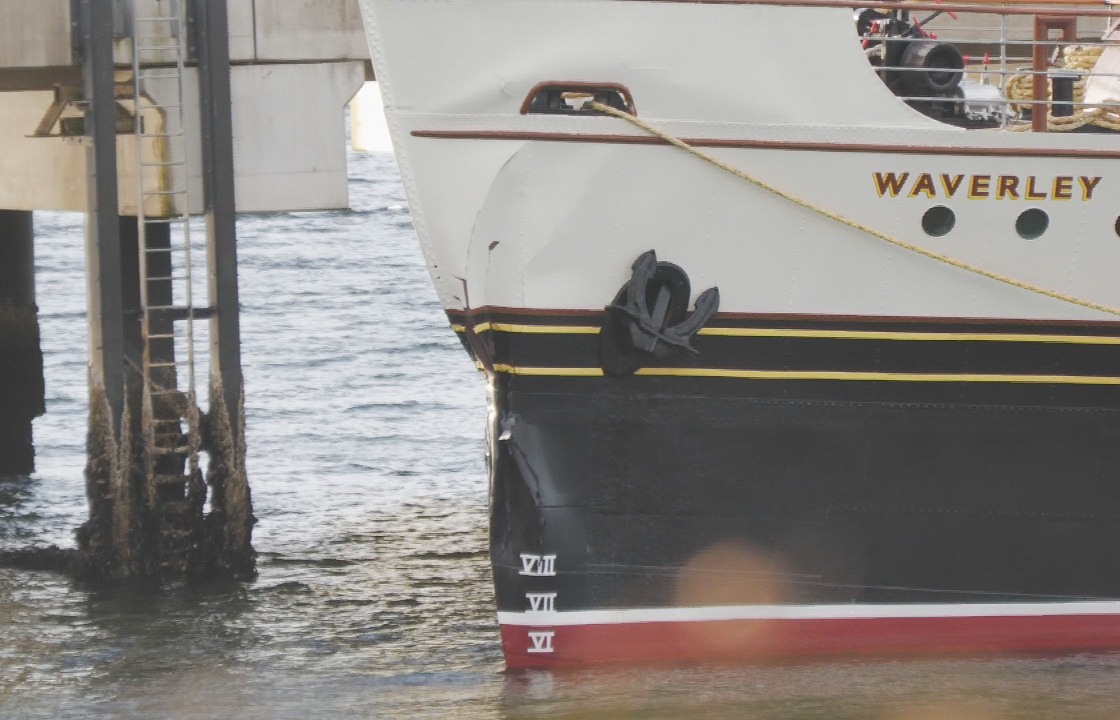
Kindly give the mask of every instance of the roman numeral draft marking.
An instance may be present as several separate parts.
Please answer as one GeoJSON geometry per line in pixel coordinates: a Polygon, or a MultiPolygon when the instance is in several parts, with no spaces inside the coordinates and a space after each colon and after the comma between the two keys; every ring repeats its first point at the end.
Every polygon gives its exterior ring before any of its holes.
{"type": "Polygon", "coordinates": [[[555,567],[556,555],[535,555],[522,553],[520,556],[523,568],[519,571],[519,575],[526,576],[535,576],[540,577],[556,575],[555,567]]]}
{"type": "Polygon", "coordinates": [[[526,652],[533,653],[550,653],[554,652],[553,645],[553,639],[556,631],[535,631],[527,633],[533,645],[526,652]]]}
{"type": "Polygon", "coordinates": [[[529,602],[530,608],[530,612],[555,612],[555,600],[558,594],[554,592],[552,593],[526,593],[526,597],[529,602]]]}

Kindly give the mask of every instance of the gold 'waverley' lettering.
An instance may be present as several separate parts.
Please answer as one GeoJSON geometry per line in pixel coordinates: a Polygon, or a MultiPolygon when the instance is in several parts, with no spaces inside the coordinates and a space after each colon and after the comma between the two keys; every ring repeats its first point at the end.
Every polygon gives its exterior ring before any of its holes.
{"type": "Polygon", "coordinates": [[[1023,200],[1028,201],[1055,200],[1070,200],[1091,201],[1101,180],[1102,176],[1060,175],[1055,177],[978,174],[918,173],[872,172],[874,188],[879,197],[940,198],[954,198],[960,190],[971,200],[1023,200]]]}

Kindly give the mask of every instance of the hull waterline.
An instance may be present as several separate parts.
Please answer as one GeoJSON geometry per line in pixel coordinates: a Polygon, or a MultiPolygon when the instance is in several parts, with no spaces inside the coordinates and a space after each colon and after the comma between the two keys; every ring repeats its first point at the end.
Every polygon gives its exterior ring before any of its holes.
{"type": "Polygon", "coordinates": [[[857,13],[835,2],[568,0],[360,0],[414,222],[439,300],[490,389],[491,552],[502,645],[510,667],[552,667],[614,662],[694,662],[859,654],[1063,651],[1120,646],[1120,413],[1120,176],[1120,119],[1105,100],[1120,64],[1119,34],[1097,7],[951,7],[973,21],[916,17],[918,5],[891,3],[857,13]],[[1087,46],[1094,57],[1076,66],[1084,83],[1063,100],[1065,77],[1087,46]],[[1053,98],[1013,77],[1050,74],[1053,98]],[[811,49],[790,50],[788,32],[812,39],[811,49]],[[1051,65],[1054,46],[1067,51],[1065,68],[1051,65]]]}

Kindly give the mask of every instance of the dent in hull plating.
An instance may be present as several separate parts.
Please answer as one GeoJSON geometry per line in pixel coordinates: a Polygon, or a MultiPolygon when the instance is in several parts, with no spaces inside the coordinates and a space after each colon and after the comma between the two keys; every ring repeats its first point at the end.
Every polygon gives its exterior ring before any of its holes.
{"type": "MultiPolygon", "coordinates": [[[[885,67],[906,33],[853,27],[851,9],[830,0],[685,2],[506,0],[360,0],[418,235],[442,303],[492,387],[492,556],[503,645],[511,667],[614,661],[755,658],[768,655],[1120,647],[1120,536],[1120,303],[1118,221],[1120,133],[1098,125],[1091,133],[1043,132],[1059,102],[1011,100],[1012,50],[1030,46],[1031,10],[1013,4],[967,28],[1003,28],[999,67],[961,58],[962,106],[947,89],[917,100],[900,96],[908,68],[885,67]],[[813,53],[788,53],[789,27],[814,39],[813,53]],[[624,289],[638,275],[658,278],[644,298],[624,289]],[[719,287],[718,302],[691,289],[719,287]]],[[[914,4],[887,4],[893,26],[907,27],[914,4]]],[[[1107,15],[1106,11],[1048,8],[1043,28],[1058,14],[1107,15]]],[[[1100,62],[1120,53],[1106,37],[1100,62]]]]}
{"type": "Polygon", "coordinates": [[[627,660],[671,660],[855,652],[1043,649],[1113,646],[1120,638],[1120,555],[1100,551],[1120,544],[1120,383],[1116,327],[863,320],[718,319],[695,338],[701,356],[648,366],[631,378],[594,374],[599,316],[459,318],[456,324],[475,322],[493,355],[500,431],[493,463],[492,554],[506,656],[512,666],[627,660]]]}

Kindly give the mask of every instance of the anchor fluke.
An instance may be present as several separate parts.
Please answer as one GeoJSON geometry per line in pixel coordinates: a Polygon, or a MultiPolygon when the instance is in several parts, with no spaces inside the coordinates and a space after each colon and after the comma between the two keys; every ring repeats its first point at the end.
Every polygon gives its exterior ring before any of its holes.
{"type": "Polygon", "coordinates": [[[719,310],[719,290],[714,287],[704,291],[698,298],[694,310],[689,314],[687,308],[691,293],[690,281],[683,269],[672,263],[658,261],[654,250],[649,250],[638,257],[633,264],[631,278],[619,291],[611,304],[606,307],[607,317],[601,332],[600,353],[601,366],[608,375],[617,376],[630,375],[650,360],[662,360],[682,355],[699,355],[691,343],[692,338],[719,310]]]}

